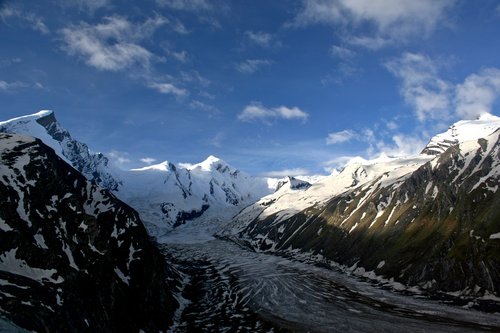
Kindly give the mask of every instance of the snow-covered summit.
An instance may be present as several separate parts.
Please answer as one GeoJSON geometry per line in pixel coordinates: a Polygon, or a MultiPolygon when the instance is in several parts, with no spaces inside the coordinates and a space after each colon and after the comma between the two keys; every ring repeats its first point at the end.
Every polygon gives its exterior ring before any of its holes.
{"type": "Polygon", "coordinates": [[[63,127],[58,122],[53,111],[47,110],[43,110],[36,113],[0,122],[0,132],[25,135],[35,137],[39,139],[55,151],[57,155],[84,175],[88,179],[104,187],[112,190],[116,190],[121,182],[113,176],[109,161],[103,154],[91,152],[86,144],[80,142],[74,139],[69,132],[63,127]]]}
{"type": "Polygon", "coordinates": [[[224,170],[228,171],[226,170],[232,169],[226,162],[219,158],[212,155],[210,155],[203,161],[197,164],[188,165],[190,166],[187,168],[191,170],[198,169],[206,171],[212,171],[216,170],[222,172],[224,170]]]}
{"type": "Polygon", "coordinates": [[[42,110],[38,112],[33,114],[17,117],[4,121],[0,121],[0,126],[6,125],[7,124],[24,123],[34,120],[54,115],[54,112],[51,110],[42,110]]]}
{"type": "Polygon", "coordinates": [[[485,113],[476,119],[472,120],[462,120],[457,122],[450,126],[448,130],[433,137],[422,152],[423,154],[434,155],[440,154],[453,145],[459,143],[469,141],[475,141],[479,139],[488,136],[500,127],[500,117],[487,113],[485,113]]]}

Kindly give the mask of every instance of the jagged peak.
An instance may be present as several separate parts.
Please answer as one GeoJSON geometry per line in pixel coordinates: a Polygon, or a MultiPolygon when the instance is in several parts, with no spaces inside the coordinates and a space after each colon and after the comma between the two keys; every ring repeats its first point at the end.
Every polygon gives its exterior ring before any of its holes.
{"type": "Polygon", "coordinates": [[[310,187],[312,185],[308,182],[291,176],[287,176],[278,182],[276,186],[276,192],[285,186],[290,189],[294,190],[301,189],[305,189],[310,187]]]}

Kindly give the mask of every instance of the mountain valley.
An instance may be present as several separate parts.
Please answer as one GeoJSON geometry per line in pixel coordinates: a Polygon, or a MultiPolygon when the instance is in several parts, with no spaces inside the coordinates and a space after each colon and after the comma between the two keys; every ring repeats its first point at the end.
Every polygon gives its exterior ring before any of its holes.
{"type": "Polygon", "coordinates": [[[500,118],[490,115],[454,123],[447,132],[434,136],[419,155],[359,160],[349,163],[339,172],[308,182],[305,177],[274,179],[250,176],[212,155],[198,165],[166,162],[138,169],[120,170],[104,154],[91,152],[87,145],[74,139],[49,110],[0,122],[1,175],[0,248],[0,313],[7,324],[34,331],[140,331],[287,332],[372,332],[374,327],[386,332],[399,332],[405,328],[431,332],[459,332],[499,330],[500,322],[496,315],[500,308],[500,215],[498,211],[500,175],[500,118]],[[65,317],[67,326],[57,327],[56,316],[65,317]]]}

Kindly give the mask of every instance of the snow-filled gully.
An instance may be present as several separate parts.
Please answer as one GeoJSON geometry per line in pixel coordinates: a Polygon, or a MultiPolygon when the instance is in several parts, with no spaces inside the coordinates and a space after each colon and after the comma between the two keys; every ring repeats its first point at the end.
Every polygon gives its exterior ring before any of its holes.
{"type": "Polygon", "coordinates": [[[445,305],[425,299],[408,296],[377,288],[366,282],[355,279],[342,273],[268,254],[256,253],[227,240],[216,239],[211,241],[194,244],[166,244],[163,248],[164,253],[175,263],[183,274],[189,275],[188,284],[183,287],[182,297],[187,300],[183,313],[179,317],[172,332],[208,331],[212,332],[285,332],[289,331],[306,332],[455,332],[500,331],[500,319],[497,314],[490,314],[445,305]]]}

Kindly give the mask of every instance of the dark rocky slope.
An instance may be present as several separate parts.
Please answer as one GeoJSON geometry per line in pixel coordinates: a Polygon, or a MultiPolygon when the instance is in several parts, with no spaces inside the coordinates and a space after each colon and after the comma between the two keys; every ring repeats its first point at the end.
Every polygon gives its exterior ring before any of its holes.
{"type": "Polygon", "coordinates": [[[1,316],[30,331],[45,332],[148,332],[166,331],[172,322],[173,314],[178,305],[171,292],[175,286],[175,274],[149,238],[136,212],[107,191],[91,182],[59,158],[53,150],[34,138],[9,134],[0,134],[0,310],[1,316]]]}

